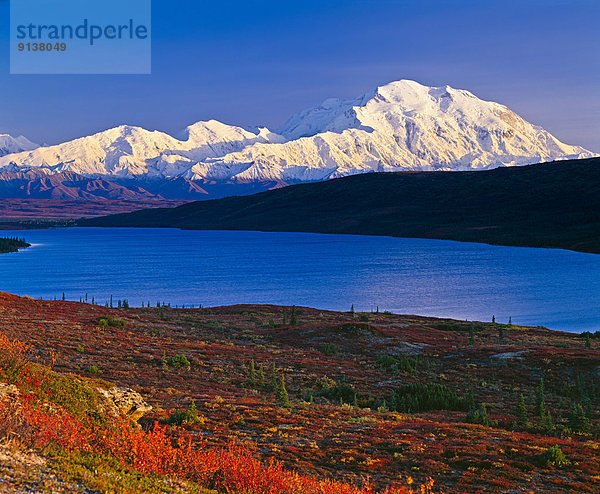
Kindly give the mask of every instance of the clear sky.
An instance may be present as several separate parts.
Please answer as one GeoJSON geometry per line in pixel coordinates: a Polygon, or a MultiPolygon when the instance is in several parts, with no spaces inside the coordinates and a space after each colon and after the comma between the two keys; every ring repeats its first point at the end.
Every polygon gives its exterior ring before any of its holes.
{"type": "Polygon", "coordinates": [[[600,0],[355,0],[249,1],[153,0],[153,42],[152,75],[126,76],[33,76],[9,75],[8,39],[9,1],[0,0],[0,63],[0,132],[24,135],[39,143],[56,143],[125,123],[173,133],[196,121],[213,118],[237,125],[264,125],[275,129],[293,113],[317,104],[329,97],[355,97],[389,81],[406,78],[430,85],[448,85],[472,91],[481,98],[502,102],[533,123],[539,124],[564,141],[600,152],[600,0]]]}

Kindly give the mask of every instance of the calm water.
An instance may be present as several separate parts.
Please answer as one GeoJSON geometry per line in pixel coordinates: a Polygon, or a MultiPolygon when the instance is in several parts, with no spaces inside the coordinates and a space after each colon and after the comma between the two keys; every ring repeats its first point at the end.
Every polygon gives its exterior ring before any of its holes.
{"type": "Polygon", "coordinates": [[[497,321],[529,324],[573,331],[600,330],[600,256],[559,250],[504,247],[446,241],[379,237],[283,233],[182,231],[173,229],[56,229],[50,230],[2,233],[24,237],[35,246],[18,253],[0,255],[0,290],[34,297],[61,298],[63,291],[68,299],[77,300],[86,293],[103,304],[112,294],[115,300],[127,298],[131,305],[161,301],[174,304],[202,304],[206,306],[241,303],[265,303],[312,306],[325,309],[348,310],[353,303],[357,310],[388,310],[395,312],[489,321],[494,314],[497,321]]]}

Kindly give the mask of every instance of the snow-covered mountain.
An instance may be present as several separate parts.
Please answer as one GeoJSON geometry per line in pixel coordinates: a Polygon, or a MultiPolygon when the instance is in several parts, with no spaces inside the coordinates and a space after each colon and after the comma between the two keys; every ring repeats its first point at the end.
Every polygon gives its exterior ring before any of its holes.
{"type": "Polygon", "coordinates": [[[92,135],[57,145],[38,148],[32,151],[13,154],[0,158],[0,167],[21,168],[42,168],[54,173],[70,171],[83,175],[131,177],[144,175],[166,177],[174,177],[182,175],[193,165],[208,158],[225,155],[232,152],[241,150],[257,142],[267,142],[270,138],[275,142],[281,142],[282,138],[271,133],[266,129],[259,129],[254,133],[238,127],[230,126],[213,120],[206,122],[199,122],[185,129],[179,139],[158,131],[149,131],[139,127],[123,125],[92,135]]]}
{"type": "Polygon", "coordinates": [[[176,137],[157,131],[148,131],[138,127],[123,126],[54,146],[30,149],[0,157],[0,167],[14,171],[34,168],[43,169],[49,173],[72,172],[87,176],[158,179],[177,178],[205,182],[281,184],[320,180],[370,171],[441,170],[470,170],[531,164],[543,161],[590,157],[595,155],[581,147],[564,144],[540,127],[529,123],[503,105],[479,99],[469,92],[448,87],[428,87],[413,81],[403,80],[385,85],[354,100],[328,99],[319,106],[295,115],[275,133],[265,128],[249,129],[227,125],[213,120],[192,125],[176,137]]]}
{"type": "Polygon", "coordinates": [[[9,154],[32,150],[37,148],[40,146],[21,136],[17,137],[13,137],[7,134],[0,134],[0,157],[9,154]]]}

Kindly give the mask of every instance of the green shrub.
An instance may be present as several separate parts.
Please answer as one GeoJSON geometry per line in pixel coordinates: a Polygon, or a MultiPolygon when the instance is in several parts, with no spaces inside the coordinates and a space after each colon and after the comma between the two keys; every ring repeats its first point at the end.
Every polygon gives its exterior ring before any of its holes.
{"type": "Polygon", "coordinates": [[[466,418],[466,422],[474,424],[478,424],[486,426],[490,425],[485,404],[481,404],[480,406],[475,406],[471,407],[468,413],[466,418]]]}
{"type": "Polygon", "coordinates": [[[440,384],[430,384],[414,383],[401,386],[393,392],[390,402],[390,409],[399,412],[412,413],[433,410],[446,410],[467,411],[468,407],[468,400],[459,396],[444,385],[440,384]]]}
{"type": "Polygon", "coordinates": [[[191,365],[189,361],[185,355],[181,354],[173,356],[172,356],[166,361],[169,367],[177,368],[181,368],[185,367],[189,368],[191,365]]]}
{"type": "Polygon", "coordinates": [[[382,369],[387,369],[396,365],[397,363],[397,359],[389,355],[379,355],[377,358],[377,365],[382,369]]]}
{"type": "Polygon", "coordinates": [[[377,365],[383,370],[390,369],[395,372],[414,372],[423,367],[428,368],[430,363],[427,360],[420,357],[406,356],[401,356],[397,358],[389,355],[379,355],[377,358],[377,365]]]}
{"type": "Polygon", "coordinates": [[[347,404],[363,408],[371,407],[375,407],[375,400],[369,395],[360,395],[353,385],[345,382],[339,383],[329,380],[324,380],[319,383],[320,389],[318,393],[321,396],[341,404],[347,404]]]}
{"type": "Polygon", "coordinates": [[[190,407],[186,410],[174,412],[166,421],[171,425],[193,425],[198,424],[203,422],[199,415],[196,405],[194,400],[192,400],[190,407]]]}
{"type": "Polygon", "coordinates": [[[126,327],[126,323],[124,320],[107,316],[103,316],[98,320],[98,324],[102,327],[106,328],[107,327],[126,327]]]}
{"type": "Polygon", "coordinates": [[[100,372],[99,368],[95,365],[91,365],[87,367],[86,370],[88,373],[96,375],[100,373],[100,372]]]}
{"type": "Polygon", "coordinates": [[[569,465],[570,463],[558,445],[554,445],[546,450],[542,455],[543,459],[543,464],[546,466],[552,466],[561,467],[569,465]]]}
{"type": "Polygon", "coordinates": [[[352,403],[356,394],[356,390],[351,384],[347,383],[327,383],[325,387],[320,390],[319,394],[324,397],[331,400],[344,402],[345,403],[352,403]]]}
{"type": "Polygon", "coordinates": [[[338,348],[335,344],[331,343],[325,343],[321,348],[321,352],[324,354],[328,356],[333,356],[338,354],[339,353],[339,349],[338,348]]]}

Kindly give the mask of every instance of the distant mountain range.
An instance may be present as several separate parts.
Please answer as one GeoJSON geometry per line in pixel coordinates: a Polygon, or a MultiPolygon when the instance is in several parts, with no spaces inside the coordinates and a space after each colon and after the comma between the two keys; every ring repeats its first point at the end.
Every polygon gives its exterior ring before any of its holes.
{"type": "Polygon", "coordinates": [[[341,178],[325,182],[298,185],[244,197],[231,197],[218,200],[193,202],[174,208],[160,208],[79,221],[80,226],[127,227],[173,227],[186,229],[288,231],[379,235],[447,239],[508,245],[563,248],[600,254],[600,158],[579,160],[552,162],[523,167],[501,168],[484,172],[445,172],[379,173],[341,178]]]}
{"type": "MultiPolygon", "coordinates": [[[[295,115],[282,127],[275,132],[262,128],[245,129],[212,120],[193,124],[176,137],[157,131],[149,131],[139,127],[122,126],[53,146],[39,147],[22,137],[3,136],[0,140],[0,170],[15,175],[21,184],[17,189],[33,198],[41,183],[45,195],[54,182],[43,177],[54,175],[69,177],[85,187],[78,193],[71,186],[68,193],[84,199],[91,194],[98,198],[106,194],[129,198],[137,194],[147,198],[147,194],[170,198],[205,198],[248,193],[304,182],[320,181],[367,172],[484,170],[504,166],[517,166],[559,159],[589,158],[595,154],[581,147],[564,144],[542,128],[529,123],[503,105],[479,99],[469,92],[448,87],[428,87],[413,81],[401,80],[381,87],[354,100],[328,99],[319,106],[295,115]],[[35,183],[30,186],[22,182],[29,178],[35,183]]],[[[61,178],[57,196],[65,193],[61,178]]]]}

